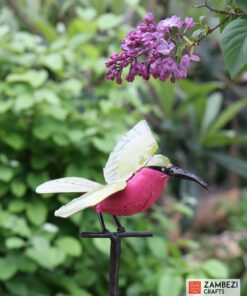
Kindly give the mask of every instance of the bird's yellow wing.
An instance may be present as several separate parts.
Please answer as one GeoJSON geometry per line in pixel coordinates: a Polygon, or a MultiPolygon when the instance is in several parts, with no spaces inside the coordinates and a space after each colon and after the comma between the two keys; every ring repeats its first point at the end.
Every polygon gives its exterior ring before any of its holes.
{"type": "Polygon", "coordinates": [[[36,188],[36,192],[39,193],[80,193],[92,191],[94,189],[100,186],[100,184],[84,178],[76,177],[64,177],[66,178],[62,178],[46,182],[40,185],[36,188]]]}
{"type": "Polygon", "coordinates": [[[111,183],[116,181],[120,179],[127,180],[139,169],[145,165],[158,149],[158,146],[146,121],[143,120],[138,123],[129,131],[123,136],[117,144],[114,149],[111,153],[104,169],[104,177],[107,183],[111,183]]]}
{"type": "Polygon", "coordinates": [[[117,182],[105,185],[101,185],[94,190],[85,194],[85,195],[79,197],[74,199],[67,204],[63,206],[56,211],[55,212],[55,216],[57,216],[65,218],[70,216],[86,208],[95,206],[96,205],[111,195],[119,191],[123,190],[126,186],[127,183],[124,181],[119,181],[117,182]]]}

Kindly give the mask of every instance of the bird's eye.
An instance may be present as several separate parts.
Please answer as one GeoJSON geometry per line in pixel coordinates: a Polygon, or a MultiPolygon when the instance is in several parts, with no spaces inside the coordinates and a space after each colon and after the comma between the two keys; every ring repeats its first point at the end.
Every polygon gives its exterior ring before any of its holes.
{"type": "Polygon", "coordinates": [[[173,169],[170,169],[169,172],[170,175],[173,175],[174,173],[173,169]]]}

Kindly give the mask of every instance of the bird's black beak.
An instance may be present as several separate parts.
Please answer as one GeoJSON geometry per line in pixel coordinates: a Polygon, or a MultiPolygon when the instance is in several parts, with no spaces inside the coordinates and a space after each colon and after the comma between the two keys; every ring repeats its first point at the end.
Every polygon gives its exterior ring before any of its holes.
{"type": "Polygon", "coordinates": [[[186,170],[184,170],[178,167],[172,165],[170,168],[166,168],[166,172],[168,175],[177,177],[185,179],[191,180],[197,183],[203,187],[208,190],[208,183],[203,180],[203,179],[196,175],[186,170]]]}
{"type": "Polygon", "coordinates": [[[197,183],[203,187],[208,190],[209,185],[208,184],[208,183],[198,176],[188,171],[172,165],[172,166],[168,168],[155,166],[150,166],[148,167],[162,172],[168,175],[178,177],[183,179],[187,179],[193,181],[197,183]]]}

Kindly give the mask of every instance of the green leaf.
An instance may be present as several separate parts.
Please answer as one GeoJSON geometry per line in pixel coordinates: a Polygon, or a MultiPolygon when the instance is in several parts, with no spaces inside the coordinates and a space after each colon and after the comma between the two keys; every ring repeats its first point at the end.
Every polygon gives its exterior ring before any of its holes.
{"type": "Polygon", "coordinates": [[[91,22],[89,21],[91,21],[95,18],[96,14],[97,14],[95,9],[91,7],[87,8],[76,7],[76,12],[79,18],[85,21],[91,22]]]}
{"type": "Polygon", "coordinates": [[[126,295],[131,296],[139,295],[143,295],[143,293],[142,293],[144,288],[142,284],[140,283],[135,283],[130,285],[129,285],[126,292],[127,292],[126,295]]]}
{"type": "Polygon", "coordinates": [[[89,22],[83,21],[79,19],[73,19],[73,21],[71,21],[68,28],[68,32],[70,36],[74,36],[81,33],[85,33],[89,34],[88,32],[95,32],[96,28],[96,23],[94,22],[89,22]]]}
{"type": "Polygon", "coordinates": [[[8,135],[4,136],[3,141],[5,143],[15,150],[20,150],[24,148],[25,142],[23,138],[20,134],[14,133],[9,133],[8,135]]]}
{"type": "Polygon", "coordinates": [[[56,245],[66,253],[66,254],[77,257],[81,255],[82,251],[82,248],[80,242],[76,239],[72,237],[61,237],[63,238],[59,238],[56,242],[56,245]]]}
{"type": "Polygon", "coordinates": [[[206,108],[203,119],[202,124],[202,130],[203,132],[207,130],[208,128],[216,118],[220,110],[222,104],[223,98],[221,93],[217,92],[215,92],[207,98],[207,103],[206,108]]]}
{"type": "Polygon", "coordinates": [[[13,104],[13,100],[9,99],[6,101],[1,101],[0,104],[0,113],[4,113],[9,110],[12,106],[13,104]]]}
{"type": "Polygon", "coordinates": [[[207,260],[204,264],[203,262],[202,269],[211,277],[217,279],[224,278],[222,279],[228,278],[229,273],[228,270],[227,266],[218,260],[214,259],[209,259],[211,260],[207,260]]]}
{"type": "Polygon", "coordinates": [[[26,185],[22,182],[14,180],[14,181],[11,182],[11,190],[12,194],[16,196],[17,197],[21,197],[25,194],[26,190],[26,185]]]}
{"type": "Polygon", "coordinates": [[[140,0],[125,0],[126,4],[127,4],[134,7],[135,6],[137,6],[139,4],[140,0]]]}
{"type": "Polygon", "coordinates": [[[92,3],[94,7],[97,11],[100,16],[104,11],[106,7],[107,2],[106,1],[98,0],[92,0],[92,3]]]}
{"type": "Polygon", "coordinates": [[[35,201],[37,202],[30,202],[30,200],[27,206],[27,216],[30,221],[31,222],[35,225],[37,226],[41,225],[45,222],[47,217],[48,211],[45,205],[41,202],[35,201]]]}
{"type": "Polygon", "coordinates": [[[22,247],[26,245],[25,241],[22,239],[18,237],[10,237],[6,239],[5,244],[8,249],[17,249],[22,247]]]}
{"type": "Polygon", "coordinates": [[[166,271],[162,276],[160,279],[158,289],[158,295],[161,296],[167,295],[172,296],[177,296],[181,295],[182,290],[184,282],[183,278],[179,275],[172,272],[166,271]]]}
{"type": "Polygon", "coordinates": [[[46,154],[40,155],[35,155],[34,153],[31,157],[31,164],[33,169],[37,170],[44,169],[48,164],[50,160],[50,156],[46,154]]]}
{"type": "Polygon", "coordinates": [[[8,192],[9,188],[9,184],[7,183],[2,183],[1,181],[0,186],[0,197],[3,196],[8,192]]]}
{"type": "MultiPolygon", "coordinates": [[[[127,1],[126,0],[124,1],[112,1],[111,4],[111,11],[115,14],[119,15],[123,13],[124,10],[126,5],[128,5],[127,1]]],[[[135,4],[136,0],[132,0],[131,3],[133,3],[132,6],[135,7],[135,4]]]]}
{"type": "Polygon", "coordinates": [[[208,277],[205,272],[199,271],[191,273],[190,273],[185,277],[188,279],[207,279],[208,277]]]}
{"type": "Polygon", "coordinates": [[[26,220],[15,215],[10,215],[3,223],[3,227],[10,230],[14,233],[25,237],[29,237],[31,234],[30,228],[28,226],[26,220]]]}
{"type": "Polygon", "coordinates": [[[61,133],[58,133],[54,135],[53,134],[52,138],[55,143],[60,146],[64,146],[65,147],[69,145],[70,143],[68,139],[65,135],[61,133]]]}
{"type": "Polygon", "coordinates": [[[108,30],[117,26],[120,25],[123,20],[123,17],[121,16],[117,16],[113,14],[109,13],[108,13],[100,16],[97,21],[97,25],[99,30],[108,30]]]}
{"type": "Polygon", "coordinates": [[[62,91],[70,93],[73,96],[78,96],[80,93],[83,86],[83,82],[78,79],[72,78],[63,82],[62,89],[62,91]]]}
{"type": "MultiPolygon", "coordinates": [[[[179,93],[180,97],[184,99],[183,100],[178,106],[175,111],[175,115],[179,121],[189,106],[193,104],[195,107],[195,103],[199,101],[202,101],[204,107],[206,97],[209,93],[222,86],[221,84],[217,82],[195,83],[194,81],[186,80],[182,80],[178,82],[179,89],[180,87],[179,93]]],[[[200,111],[204,111],[204,109],[200,111]]]]}
{"type": "MultiPolygon", "coordinates": [[[[96,61],[100,58],[100,54],[99,49],[92,45],[88,44],[83,46],[83,51],[86,55],[87,56],[91,58],[96,64],[98,62],[96,61]]],[[[85,62],[87,62],[86,59],[85,62]]]]}
{"type": "Polygon", "coordinates": [[[93,243],[95,246],[99,251],[107,256],[109,256],[110,252],[110,240],[106,239],[101,239],[93,238],[93,243]]]}
{"type": "Polygon", "coordinates": [[[46,284],[36,277],[28,276],[25,274],[19,274],[7,282],[6,282],[5,286],[7,287],[8,291],[8,295],[15,296],[30,296],[34,295],[37,296],[41,296],[50,295],[50,287],[46,284]]]}
{"type": "Polygon", "coordinates": [[[35,91],[34,95],[37,102],[45,101],[50,104],[53,105],[59,105],[60,101],[60,99],[57,95],[56,93],[49,89],[45,89],[43,88],[35,91]]]}
{"type": "Polygon", "coordinates": [[[247,161],[228,156],[224,154],[218,153],[210,153],[211,156],[219,163],[228,169],[235,172],[241,176],[247,178],[247,161]]]}
{"type": "Polygon", "coordinates": [[[166,258],[167,254],[167,245],[166,240],[162,237],[155,237],[151,240],[148,240],[148,245],[152,253],[153,254],[158,258],[163,259],[161,258],[166,258]]]}
{"type": "MultiPolygon", "coordinates": [[[[75,276],[72,280],[70,275],[66,276],[65,276],[61,274],[59,277],[53,278],[59,287],[60,286],[64,288],[64,290],[68,293],[64,294],[56,294],[56,296],[67,296],[71,295],[76,296],[93,296],[92,294],[81,288],[80,274],[77,273],[79,281],[76,281],[75,276]]],[[[87,284],[88,283],[84,283],[88,281],[88,279],[83,280],[82,278],[83,285],[87,284]]]]}
{"type": "Polygon", "coordinates": [[[0,180],[4,182],[9,182],[13,177],[14,176],[14,172],[13,168],[9,167],[5,165],[0,165],[0,180]]]}
{"type": "Polygon", "coordinates": [[[7,32],[8,34],[10,30],[9,26],[5,25],[2,24],[0,28],[0,38],[4,38],[7,34],[7,32]]]}
{"type": "Polygon", "coordinates": [[[55,118],[47,117],[42,117],[44,118],[40,121],[37,121],[34,126],[32,130],[33,135],[38,139],[43,140],[47,139],[48,138],[53,134],[55,134],[58,132],[62,133],[61,132],[65,127],[61,122],[54,119],[55,118]]]}
{"type": "Polygon", "coordinates": [[[45,140],[49,138],[53,131],[51,127],[50,130],[46,124],[39,124],[34,126],[32,131],[34,136],[35,137],[40,140],[45,140]]]}
{"type": "Polygon", "coordinates": [[[181,202],[180,203],[176,203],[172,208],[174,210],[183,214],[188,217],[193,217],[193,213],[194,215],[192,208],[187,205],[181,202]]]}
{"type": "Polygon", "coordinates": [[[44,182],[49,180],[49,176],[48,176],[47,172],[42,172],[38,173],[32,172],[28,174],[27,181],[28,185],[34,190],[35,190],[37,186],[44,182]]]}
{"type": "Polygon", "coordinates": [[[47,71],[43,70],[38,70],[40,71],[34,70],[30,70],[28,71],[23,73],[17,74],[10,74],[8,75],[6,80],[11,83],[19,82],[23,82],[27,83],[33,87],[33,88],[37,88],[43,84],[46,80],[48,76],[48,75],[47,71]]]}
{"type": "Polygon", "coordinates": [[[178,87],[181,88],[182,93],[180,93],[180,96],[197,97],[199,96],[204,97],[209,94],[209,93],[222,86],[219,82],[202,82],[198,83],[194,81],[188,80],[182,80],[177,82],[178,87]]]}
{"type": "Polygon", "coordinates": [[[213,133],[214,134],[209,134],[202,139],[202,144],[206,147],[217,147],[224,146],[232,144],[246,145],[247,143],[247,135],[236,135],[235,131],[231,130],[227,131],[225,131],[213,133]]]}
{"type": "Polygon", "coordinates": [[[32,20],[32,21],[45,38],[50,42],[53,42],[51,41],[55,40],[57,33],[56,35],[56,31],[51,24],[49,24],[47,20],[45,20],[40,17],[33,17],[33,14],[29,14],[29,15],[32,20]]]}
{"type": "Polygon", "coordinates": [[[77,164],[78,165],[74,164],[69,164],[71,165],[67,165],[69,166],[67,167],[65,175],[68,176],[81,176],[82,174],[82,167],[77,164]]]}
{"type": "Polygon", "coordinates": [[[238,19],[229,23],[224,29],[221,35],[221,45],[223,52],[230,74],[232,78],[236,76],[246,64],[247,58],[247,19],[238,19]]]}
{"type": "Polygon", "coordinates": [[[67,115],[67,110],[62,108],[61,106],[50,105],[47,109],[47,113],[51,115],[51,117],[52,117],[60,121],[64,121],[66,119],[67,115]]]}
{"type": "Polygon", "coordinates": [[[83,131],[79,129],[70,129],[68,135],[68,136],[72,143],[73,142],[81,142],[84,136],[84,131],[83,131]]]}
{"type": "Polygon", "coordinates": [[[0,258],[0,280],[2,281],[6,281],[13,277],[17,271],[17,267],[7,258],[0,258]]]}
{"type": "Polygon", "coordinates": [[[161,81],[153,79],[150,80],[152,81],[150,81],[155,90],[157,97],[162,108],[163,113],[165,114],[166,118],[168,118],[172,116],[172,109],[174,102],[175,91],[175,87],[174,83],[167,81],[166,83],[162,83],[161,81]]]}
{"type": "Polygon", "coordinates": [[[14,109],[16,112],[20,112],[26,109],[28,109],[34,105],[34,99],[32,95],[28,94],[23,94],[18,96],[15,102],[14,109]]]}
{"type": "Polygon", "coordinates": [[[65,253],[61,250],[57,248],[53,247],[50,246],[48,241],[46,238],[42,237],[34,237],[32,240],[32,247],[29,248],[26,253],[28,257],[32,259],[36,262],[41,266],[43,267],[51,270],[62,264],[66,258],[65,253]]]}
{"type": "Polygon", "coordinates": [[[22,256],[16,255],[19,253],[17,253],[14,258],[14,260],[16,263],[18,270],[25,273],[31,273],[31,274],[35,272],[38,268],[37,264],[34,261],[22,254],[22,256]]]}
{"type": "Polygon", "coordinates": [[[239,7],[243,12],[247,13],[247,4],[246,0],[236,0],[236,2],[239,7]]]}
{"type": "Polygon", "coordinates": [[[94,137],[92,140],[92,142],[96,148],[100,151],[104,152],[105,153],[110,153],[112,150],[112,140],[114,139],[106,138],[108,137],[104,138],[94,137]]]}
{"type": "Polygon", "coordinates": [[[209,131],[211,133],[217,131],[226,125],[235,115],[245,107],[247,106],[247,99],[243,99],[236,102],[231,105],[222,112],[218,118],[211,127],[209,131]]]}
{"type": "Polygon", "coordinates": [[[20,200],[12,200],[9,204],[8,208],[9,212],[14,213],[18,213],[22,212],[25,208],[26,204],[24,201],[20,200]]]}
{"type": "Polygon", "coordinates": [[[57,53],[52,53],[48,55],[42,57],[41,62],[44,65],[51,70],[55,72],[61,71],[63,68],[63,59],[61,54],[57,53]]]}

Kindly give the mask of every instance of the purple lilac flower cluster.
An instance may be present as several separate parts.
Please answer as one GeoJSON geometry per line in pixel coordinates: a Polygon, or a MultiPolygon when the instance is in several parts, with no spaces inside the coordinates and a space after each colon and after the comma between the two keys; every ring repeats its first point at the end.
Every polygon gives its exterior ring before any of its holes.
{"type": "Polygon", "coordinates": [[[115,80],[118,84],[122,84],[122,74],[123,68],[130,66],[129,72],[126,76],[127,81],[132,82],[137,75],[141,76],[144,80],[148,80],[151,76],[164,82],[169,76],[172,82],[186,77],[191,60],[197,62],[201,59],[198,56],[193,54],[194,46],[185,35],[189,30],[195,26],[194,20],[187,16],[183,22],[180,17],[175,15],[165,19],[156,24],[152,13],[148,13],[145,18],[145,22],[138,25],[137,29],[129,32],[121,45],[122,53],[112,53],[109,60],[106,63],[106,79],[115,80]]]}

